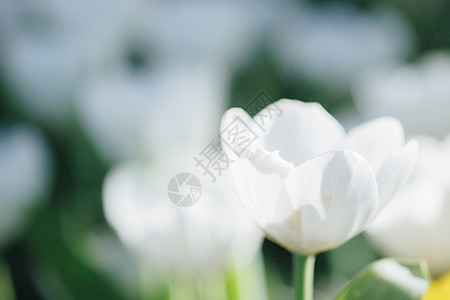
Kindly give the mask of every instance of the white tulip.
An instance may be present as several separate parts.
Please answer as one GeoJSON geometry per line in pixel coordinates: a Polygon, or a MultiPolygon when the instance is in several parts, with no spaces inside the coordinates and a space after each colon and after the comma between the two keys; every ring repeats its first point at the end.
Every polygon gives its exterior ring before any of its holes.
{"type": "Polygon", "coordinates": [[[425,56],[419,63],[412,65],[403,65],[399,62],[378,66],[368,70],[353,83],[353,93],[356,105],[364,117],[370,118],[388,115],[399,119],[404,126],[407,133],[412,134],[428,134],[440,137],[445,136],[450,130],[449,106],[450,102],[450,55],[445,53],[435,53],[425,56]]]}
{"type": "Polygon", "coordinates": [[[242,202],[253,219],[264,231],[268,237],[291,251],[306,255],[314,254],[337,247],[365,229],[368,224],[390,200],[393,195],[406,179],[414,161],[417,149],[417,142],[413,141],[404,146],[404,136],[401,124],[392,118],[381,118],[354,128],[346,134],[340,124],[317,103],[305,103],[294,100],[281,100],[265,108],[252,119],[246,112],[238,108],[228,110],[223,117],[221,125],[222,146],[230,159],[236,161],[230,165],[235,186],[242,202]]]}
{"type": "Polygon", "coordinates": [[[440,141],[430,137],[418,137],[421,146],[417,161],[410,178],[403,189],[369,227],[366,234],[375,247],[381,251],[384,255],[408,257],[417,259],[424,258],[428,261],[431,272],[436,275],[450,271],[450,237],[449,233],[450,227],[450,137],[445,141],[440,141]]]}
{"type": "Polygon", "coordinates": [[[0,64],[18,97],[16,103],[26,113],[44,122],[52,124],[65,122],[71,115],[71,101],[74,89],[85,69],[109,51],[117,47],[121,41],[119,37],[125,21],[129,16],[128,12],[135,1],[116,0],[95,2],[83,0],[70,3],[70,4],[52,0],[44,0],[29,2],[21,2],[10,0],[0,1],[0,64]]]}
{"type": "Polygon", "coordinates": [[[176,66],[163,66],[147,72],[135,73],[129,70],[119,68],[115,72],[95,75],[82,85],[77,101],[77,112],[83,127],[94,145],[107,162],[112,162],[150,155],[154,156],[165,155],[166,149],[210,137],[217,132],[218,127],[204,125],[216,123],[219,118],[225,104],[228,84],[228,73],[220,69],[203,66],[180,65],[176,66]]]}
{"type": "Polygon", "coordinates": [[[411,49],[411,34],[407,23],[398,15],[391,11],[381,10],[375,11],[369,15],[359,12],[355,9],[344,5],[334,5],[326,7],[315,8],[305,5],[299,7],[287,6],[279,15],[272,27],[271,45],[275,52],[276,56],[287,70],[292,70],[306,78],[318,83],[339,88],[347,88],[353,77],[370,65],[377,64],[383,61],[405,57],[411,49]]]}
{"type": "Polygon", "coordinates": [[[44,195],[48,187],[50,178],[50,168],[49,151],[42,137],[35,130],[22,126],[18,126],[10,129],[0,128],[0,240],[0,245],[5,243],[19,232],[32,208],[37,205],[44,195]]]}
{"type": "Polygon", "coordinates": [[[213,64],[227,68],[234,67],[246,61],[255,50],[259,42],[262,18],[258,8],[250,3],[221,1],[208,3],[200,3],[196,1],[181,2],[125,0],[102,1],[96,2],[82,0],[69,4],[64,4],[54,0],[43,0],[31,2],[19,2],[11,0],[0,1],[0,64],[18,97],[16,103],[26,113],[40,120],[51,124],[64,122],[72,116],[72,101],[80,83],[91,70],[107,70],[116,65],[119,55],[119,63],[124,64],[126,59],[133,55],[133,51],[142,52],[146,59],[150,60],[151,67],[163,61],[177,64],[181,61],[196,65],[213,64]]]}
{"type": "MultiPolygon", "coordinates": [[[[255,256],[262,242],[262,233],[248,218],[237,202],[231,188],[228,186],[226,177],[208,185],[209,178],[206,182],[201,174],[196,175],[202,182],[202,192],[200,200],[191,207],[179,207],[170,201],[168,195],[168,184],[173,177],[179,173],[189,171],[184,163],[174,156],[172,163],[168,160],[162,164],[142,165],[142,163],[124,163],[115,168],[108,174],[104,186],[103,201],[106,218],[126,246],[135,253],[139,261],[151,264],[152,268],[160,273],[173,272],[180,274],[201,274],[219,271],[233,263],[245,264],[255,256]]],[[[188,161],[194,161],[191,156],[188,161]]]]}
{"type": "MultiPolygon", "coordinates": [[[[153,8],[157,12],[153,18],[149,19],[146,13],[142,15],[141,20],[148,23],[142,28],[152,28],[154,33],[153,40],[153,49],[163,58],[200,62],[219,63],[235,68],[247,60],[255,51],[260,42],[262,33],[262,25],[267,4],[258,6],[254,1],[242,1],[215,1],[209,2],[187,1],[157,1],[153,8]]],[[[147,30],[144,34],[149,35],[147,30]]]]}

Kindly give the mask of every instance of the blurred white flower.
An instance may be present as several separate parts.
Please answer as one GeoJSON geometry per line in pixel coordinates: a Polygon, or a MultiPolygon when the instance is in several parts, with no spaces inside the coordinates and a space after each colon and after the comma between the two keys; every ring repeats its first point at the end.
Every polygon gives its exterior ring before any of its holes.
{"type": "MultiPolygon", "coordinates": [[[[244,264],[249,262],[257,252],[262,242],[262,232],[248,219],[227,183],[227,178],[223,177],[214,183],[208,185],[201,173],[196,175],[202,182],[202,192],[200,200],[192,207],[180,207],[171,202],[167,193],[169,181],[177,174],[188,170],[186,161],[193,161],[192,157],[184,162],[175,156],[167,158],[166,163],[144,165],[138,162],[121,164],[110,172],[104,184],[104,208],[107,220],[118,234],[120,238],[137,256],[140,260],[150,264],[155,272],[174,272],[180,274],[197,274],[217,271],[233,263],[244,264]]],[[[178,155],[182,155],[179,148],[178,155]]]]}
{"type": "Polygon", "coordinates": [[[262,26],[267,13],[266,6],[254,1],[243,0],[239,1],[157,1],[152,8],[158,12],[152,20],[146,16],[142,16],[141,28],[153,28],[154,49],[160,57],[179,60],[197,61],[223,64],[235,68],[247,60],[259,45],[262,33],[262,26]]]}
{"type": "Polygon", "coordinates": [[[450,217],[450,137],[445,141],[440,141],[430,137],[423,136],[419,137],[420,149],[417,161],[411,176],[404,188],[368,228],[367,232],[369,239],[384,255],[417,258],[426,258],[431,271],[436,275],[450,271],[450,217]]]}
{"type": "Polygon", "coordinates": [[[359,12],[355,9],[348,6],[321,6],[319,8],[304,6],[298,7],[288,6],[284,12],[280,13],[272,32],[272,39],[271,43],[278,59],[286,68],[320,84],[340,88],[346,88],[352,79],[358,72],[371,65],[376,64],[387,59],[402,58],[406,56],[410,50],[412,44],[410,31],[405,21],[398,15],[391,11],[377,10],[370,14],[359,12]]]}
{"type": "Polygon", "coordinates": [[[33,129],[22,126],[18,126],[10,128],[0,128],[0,240],[0,246],[17,235],[24,224],[30,211],[44,195],[49,185],[50,177],[50,161],[48,148],[40,134],[33,129]]]}
{"type": "Polygon", "coordinates": [[[0,63],[6,73],[9,80],[18,96],[19,104],[25,112],[45,122],[52,124],[56,122],[61,123],[70,116],[71,105],[70,101],[73,96],[73,90],[84,69],[116,45],[129,9],[134,1],[124,1],[120,0],[95,2],[82,0],[68,4],[53,0],[31,1],[33,2],[6,0],[0,2],[0,63]]]}
{"type": "Polygon", "coordinates": [[[337,247],[365,229],[368,224],[388,202],[407,177],[415,158],[417,143],[413,141],[404,146],[404,136],[402,126],[395,119],[381,118],[354,128],[346,134],[340,124],[317,103],[305,103],[294,100],[280,100],[260,112],[252,120],[243,109],[233,108],[227,111],[222,119],[221,130],[222,143],[227,154],[235,162],[230,166],[235,186],[242,202],[251,216],[269,237],[291,251],[307,254],[314,254],[337,247]],[[251,144],[242,146],[242,141],[248,141],[250,136],[241,136],[246,129],[241,124],[260,137],[251,144]],[[277,110],[281,115],[275,116],[277,110]]]}
{"type": "Polygon", "coordinates": [[[80,88],[80,92],[77,103],[78,108],[77,112],[83,127],[95,146],[107,161],[112,162],[128,158],[165,155],[166,149],[175,147],[181,144],[188,144],[214,135],[218,130],[218,126],[210,125],[217,123],[224,108],[228,90],[228,74],[220,69],[201,66],[190,66],[179,65],[162,67],[155,70],[135,73],[123,68],[105,75],[100,75],[88,80],[84,86],[80,88]]]}
{"type": "Polygon", "coordinates": [[[403,65],[396,63],[379,66],[369,70],[355,81],[353,87],[353,92],[356,104],[363,115],[368,118],[388,115],[398,118],[405,127],[406,132],[412,134],[429,134],[441,137],[445,136],[450,130],[450,55],[443,53],[433,53],[425,57],[415,65],[403,65]]]}
{"type": "Polygon", "coordinates": [[[113,48],[92,68],[79,88],[79,92],[76,97],[77,114],[84,129],[101,155],[109,162],[144,156],[157,156],[176,144],[185,144],[217,133],[218,127],[209,124],[216,124],[225,107],[228,94],[231,71],[251,54],[255,49],[264,13],[256,9],[253,16],[249,17],[244,13],[252,8],[252,1],[200,3],[196,1],[180,2],[155,1],[143,6],[141,11],[135,12],[135,20],[130,23],[128,35],[124,36],[122,45],[113,48]],[[153,18],[149,18],[146,12],[151,10],[153,18]]]}
{"type": "Polygon", "coordinates": [[[132,48],[136,46],[147,56],[157,62],[184,63],[188,62],[194,65],[217,65],[231,70],[248,59],[255,50],[261,37],[261,25],[264,14],[252,1],[181,2],[177,1],[127,1],[121,0],[93,2],[84,0],[68,5],[52,0],[44,0],[32,2],[5,0],[0,3],[0,63],[18,96],[19,104],[26,112],[42,121],[50,123],[60,123],[71,116],[72,99],[81,79],[85,78],[90,71],[114,66],[122,48],[127,47],[132,48]]]}

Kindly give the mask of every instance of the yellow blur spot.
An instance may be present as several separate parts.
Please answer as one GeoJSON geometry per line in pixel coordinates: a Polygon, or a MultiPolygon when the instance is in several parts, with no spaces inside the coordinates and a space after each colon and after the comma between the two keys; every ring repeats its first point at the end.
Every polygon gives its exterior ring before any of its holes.
{"type": "Polygon", "coordinates": [[[429,287],[422,300],[449,300],[450,298],[450,273],[447,273],[438,279],[431,282],[429,287]]]}

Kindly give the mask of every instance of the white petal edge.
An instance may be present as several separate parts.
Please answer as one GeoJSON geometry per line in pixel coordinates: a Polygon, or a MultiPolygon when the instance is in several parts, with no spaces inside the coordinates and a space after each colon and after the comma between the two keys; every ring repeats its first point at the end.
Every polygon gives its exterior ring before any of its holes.
{"type": "Polygon", "coordinates": [[[245,152],[256,146],[260,146],[260,133],[253,119],[241,108],[231,108],[225,112],[221,120],[220,129],[220,136],[222,148],[229,158],[231,159],[245,155],[245,152]]]}
{"type": "Polygon", "coordinates": [[[233,162],[230,166],[231,174],[236,191],[244,207],[260,228],[264,228],[267,224],[273,220],[273,214],[277,201],[280,189],[283,185],[284,179],[294,168],[293,165],[281,159],[276,152],[268,152],[259,148],[257,151],[248,153],[248,157],[235,157],[233,162]]]}
{"type": "Polygon", "coordinates": [[[258,130],[252,118],[242,109],[238,108],[230,108],[224,115],[221,122],[221,135],[222,149],[232,162],[230,165],[230,171],[236,192],[245,209],[260,228],[264,228],[271,218],[271,213],[275,206],[279,191],[285,177],[290,171],[294,169],[293,165],[285,161],[279,157],[278,152],[269,152],[262,149],[259,141],[259,137],[252,143],[244,148],[235,145],[229,139],[229,135],[228,131],[235,125],[241,126],[239,130],[246,128],[257,134],[258,130]]]}
{"type": "Polygon", "coordinates": [[[367,159],[372,166],[375,172],[376,172],[391,154],[400,151],[404,145],[404,131],[400,122],[394,118],[388,117],[381,117],[355,127],[349,131],[346,138],[343,143],[342,148],[355,151],[367,159]]]}
{"type": "Polygon", "coordinates": [[[373,216],[372,216],[371,220],[376,217],[395,195],[398,190],[402,187],[408,178],[412,170],[417,157],[419,143],[414,139],[409,141],[401,151],[391,155],[380,168],[376,175],[377,179],[379,195],[379,202],[373,216]]]}
{"type": "Polygon", "coordinates": [[[332,150],[345,135],[345,130],[334,117],[333,117],[318,103],[306,103],[298,100],[282,99],[275,102],[259,113],[254,117],[255,123],[260,124],[263,131],[261,138],[265,149],[272,151],[279,150],[281,157],[297,166],[302,162],[317,155],[327,151],[332,150]],[[267,111],[272,107],[272,118],[268,118],[269,113],[267,111]]]}

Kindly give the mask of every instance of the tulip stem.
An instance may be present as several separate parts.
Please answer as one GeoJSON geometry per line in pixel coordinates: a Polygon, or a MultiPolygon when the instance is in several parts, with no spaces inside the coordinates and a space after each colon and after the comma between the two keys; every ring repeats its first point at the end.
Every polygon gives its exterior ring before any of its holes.
{"type": "Polygon", "coordinates": [[[294,292],[295,300],[313,300],[314,278],[315,255],[304,256],[294,253],[293,256],[293,274],[294,292]]]}
{"type": "Polygon", "coordinates": [[[237,270],[233,268],[229,272],[227,277],[226,286],[228,298],[230,300],[238,300],[239,298],[239,289],[237,270]]]}

